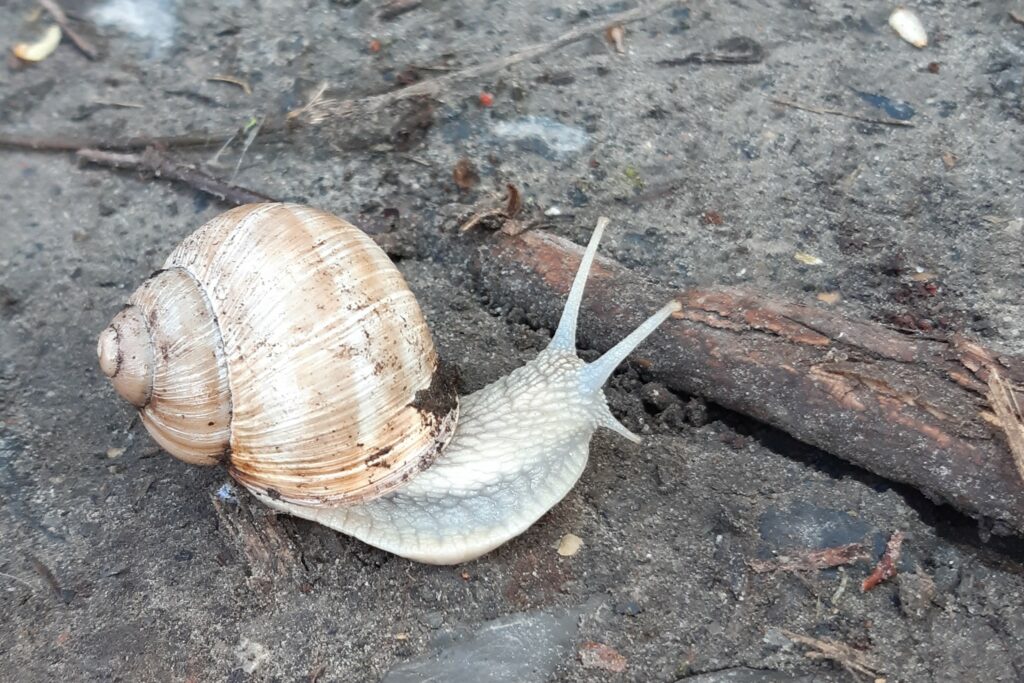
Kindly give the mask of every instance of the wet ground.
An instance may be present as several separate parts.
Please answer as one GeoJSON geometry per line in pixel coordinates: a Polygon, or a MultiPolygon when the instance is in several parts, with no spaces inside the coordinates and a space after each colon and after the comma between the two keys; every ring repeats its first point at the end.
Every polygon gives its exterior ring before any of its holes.
{"type": "MultiPolygon", "coordinates": [[[[225,207],[187,187],[76,164],[70,155],[1,151],[0,172],[0,571],[0,677],[4,680],[435,680],[826,681],[855,678],[792,634],[843,644],[889,681],[1012,681],[1024,678],[1021,539],[991,539],[963,517],[738,416],[653,386],[628,363],[606,390],[616,415],[646,439],[639,447],[601,432],[581,483],[529,532],[478,561],[452,568],[415,565],[308,523],[270,516],[240,492],[223,492],[224,472],[186,466],[161,453],[95,368],[94,338],[131,292],[184,236],[225,207]],[[855,542],[868,544],[871,556],[835,570],[756,572],[757,560],[855,542]],[[859,588],[894,530],[906,533],[898,576],[865,593],[859,588]],[[576,555],[562,557],[556,549],[570,532],[584,541],[576,555]]],[[[251,148],[240,162],[238,143],[210,164],[214,149],[187,157],[270,196],[315,204],[381,233],[423,306],[443,355],[460,366],[467,391],[479,388],[530,358],[549,338],[519,311],[496,310],[436,245],[474,205],[515,182],[544,228],[582,243],[600,214],[613,221],[602,252],[667,283],[746,284],[801,300],[824,299],[852,314],[927,333],[960,330],[1011,353],[1024,347],[1024,135],[1024,28],[1008,16],[1015,3],[913,2],[932,39],[923,51],[900,40],[887,26],[888,2],[683,3],[627,28],[622,56],[599,34],[536,60],[452,87],[431,104],[409,102],[367,120],[322,126],[251,148]],[[471,159],[481,182],[465,192],[452,179],[460,158],[471,159]],[[804,111],[774,99],[858,117],[804,111]],[[896,118],[910,127],[863,120],[896,118]]],[[[300,106],[322,80],[343,98],[372,94],[511,52],[634,4],[427,2],[388,21],[370,0],[218,4],[205,9],[159,0],[64,3],[103,54],[92,63],[67,44],[36,66],[0,68],[0,126],[6,131],[107,136],[229,129],[300,106]],[[244,81],[253,91],[209,78],[226,75],[244,81]]],[[[33,37],[32,2],[0,5],[0,44],[33,37]]]]}

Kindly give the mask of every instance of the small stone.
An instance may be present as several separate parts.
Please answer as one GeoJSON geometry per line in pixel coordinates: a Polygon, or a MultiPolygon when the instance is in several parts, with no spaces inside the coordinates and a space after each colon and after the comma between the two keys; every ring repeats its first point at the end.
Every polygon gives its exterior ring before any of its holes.
{"type": "Polygon", "coordinates": [[[123,455],[126,450],[125,448],[119,448],[111,447],[106,452],[106,457],[110,459],[115,459],[123,455]]]}
{"type": "Polygon", "coordinates": [[[662,384],[655,382],[649,382],[642,387],[640,393],[641,399],[648,410],[656,413],[660,413],[676,402],[675,396],[662,384]]]}
{"type": "Polygon", "coordinates": [[[244,637],[234,651],[235,657],[239,664],[242,671],[247,674],[252,674],[265,662],[270,658],[270,651],[262,644],[244,637]]]}
{"type": "Polygon", "coordinates": [[[591,669],[601,669],[616,673],[624,672],[627,667],[627,659],[613,648],[605,644],[591,641],[587,641],[582,644],[579,651],[581,662],[584,668],[591,669]]]}
{"type": "Polygon", "coordinates": [[[899,607],[903,614],[911,618],[920,619],[926,617],[933,604],[936,591],[935,582],[925,573],[919,571],[909,574],[899,574],[898,583],[899,607]]]}
{"type": "Polygon", "coordinates": [[[617,614],[634,617],[643,612],[643,607],[638,602],[630,600],[625,602],[615,604],[615,610],[617,614]]]}
{"type": "Polygon", "coordinates": [[[565,557],[572,556],[578,553],[583,544],[582,539],[574,534],[570,533],[564,535],[560,540],[557,551],[559,555],[565,557]]]}
{"type": "Polygon", "coordinates": [[[513,614],[493,621],[463,627],[456,631],[439,635],[429,653],[416,658],[398,663],[383,677],[383,683],[415,683],[427,680],[444,681],[448,683],[475,683],[484,679],[491,683],[518,683],[550,680],[558,667],[569,657],[578,627],[578,616],[573,614],[558,616],[540,612],[513,614]]]}
{"type": "Polygon", "coordinates": [[[444,616],[442,612],[438,611],[433,611],[423,615],[422,620],[421,618],[422,623],[432,629],[438,629],[444,624],[444,616]]]}
{"type": "Polygon", "coordinates": [[[174,556],[174,560],[181,562],[190,561],[193,557],[193,552],[186,549],[182,549],[177,552],[174,556]]]}
{"type": "Polygon", "coordinates": [[[687,403],[684,409],[684,415],[687,422],[695,427],[702,427],[708,424],[710,420],[707,407],[704,401],[698,398],[692,398],[687,403]]]}

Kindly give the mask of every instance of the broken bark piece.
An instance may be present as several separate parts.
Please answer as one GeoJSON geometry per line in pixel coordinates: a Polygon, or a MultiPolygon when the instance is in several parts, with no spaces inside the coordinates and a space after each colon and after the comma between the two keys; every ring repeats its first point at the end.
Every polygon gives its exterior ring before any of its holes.
{"type": "MultiPolygon", "coordinates": [[[[992,366],[1011,384],[1024,383],[1024,363],[1020,358],[1001,356],[961,336],[943,340],[904,335],[875,323],[847,318],[835,311],[733,288],[676,290],[652,284],[616,262],[599,257],[592,268],[580,320],[579,345],[604,352],[633,329],[648,313],[676,297],[685,308],[668,321],[632,356],[650,378],[674,390],[698,396],[781,429],[797,438],[887,478],[915,486],[935,501],[948,503],[971,516],[996,520],[995,529],[1024,531],[1024,488],[1007,445],[988,422],[987,379],[992,366]]],[[[468,257],[479,285],[494,302],[526,308],[535,324],[553,328],[583,251],[581,246],[534,230],[512,237],[498,233],[467,232],[448,246],[468,257]]]]}
{"type": "Polygon", "coordinates": [[[747,562],[755,573],[764,573],[776,571],[808,571],[826,569],[853,563],[857,561],[869,559],[867,546],[861,543],[851,543],[844,545],[819,549],[803,549],[792,551],[773,559],[765,560],[754,559],[747,562]]]}
{"type": "Polygon", "coordinates": [[[223,537],[233,552],[241,556],[247,566],[249,574],[248,582],[264,590],[270,590],[276,582],[300,582],[304,574],[301,549],[295,544],[285,529],[279,516],[254,500],[245,491],[231,487],[229,495],[213,494],[211,499],[218,518],[218,525],[223,537]]]}
{"type": "Polygon", "coordinates": [[[870,575],[862,583],[862,592],[870,591],[878,585],[897,574],[897,564],[901,555],[902,545],[905,535],[900,531],[896,531],[891,536],[877,565],[870,575]]]}
{"type": "Polygon", "coordinates": [[[1018,391],[1004,382],[998,369],[991,366],[988,379],[988,400],[993,409],[997,423],[1005,435],[1008,446],[1013,457],[1022,481],[1024,481],[1024,413],[1017,398],[1018,391]]]}

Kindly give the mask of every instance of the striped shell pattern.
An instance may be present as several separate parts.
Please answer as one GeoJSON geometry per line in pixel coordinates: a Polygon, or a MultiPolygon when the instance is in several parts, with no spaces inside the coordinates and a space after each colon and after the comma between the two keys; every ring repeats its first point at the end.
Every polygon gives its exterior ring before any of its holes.
{"type": "Polygon", "coordinates": [[[119,393],[138,408],[142,421],[155,440],[174,456],[197,465],[226,462],[233,477],[256,492],[303,506],[362,501],[388,492],[435,460],[453,433],[459,412],[454,387],[442,369],[420,307],[394,264],[366,234],[335,216],[300,205],[262,204],[239,207],[217,217],[184,240],[156,273],[137,290],[99,338],[100,365],[119,393]]]}

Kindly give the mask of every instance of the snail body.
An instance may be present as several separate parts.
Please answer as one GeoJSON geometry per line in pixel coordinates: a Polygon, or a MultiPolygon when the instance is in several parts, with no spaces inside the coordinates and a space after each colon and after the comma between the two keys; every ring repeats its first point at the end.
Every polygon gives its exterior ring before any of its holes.
{"type": "Polygon", "coordinates": [[[586,364],[575,353],[576,318],[585,280],[605,223],[601,220],[585,253],[552,343],[533,360],[473,394],[457,398],[450,374],[439,360],[418,304],[394,265],[369,237],[343,220],[312,208],[286,204],[261,204],[235,208],[205,224],[172,252],[164,267],[142,285],[99,338],[100,365],[120,395],[136,406],[149,433],[171,454],[193,464],[226,463],[230,475],[272,508],[328,526],[390,552],[425,563],[452,564],[476,558],[526,530],[570,491],[586,465],[591,435],[602,425],[638,442],[611,414],[600,388],[623,358],[679,306],[672,301],[597,361],[586,364]]]}

